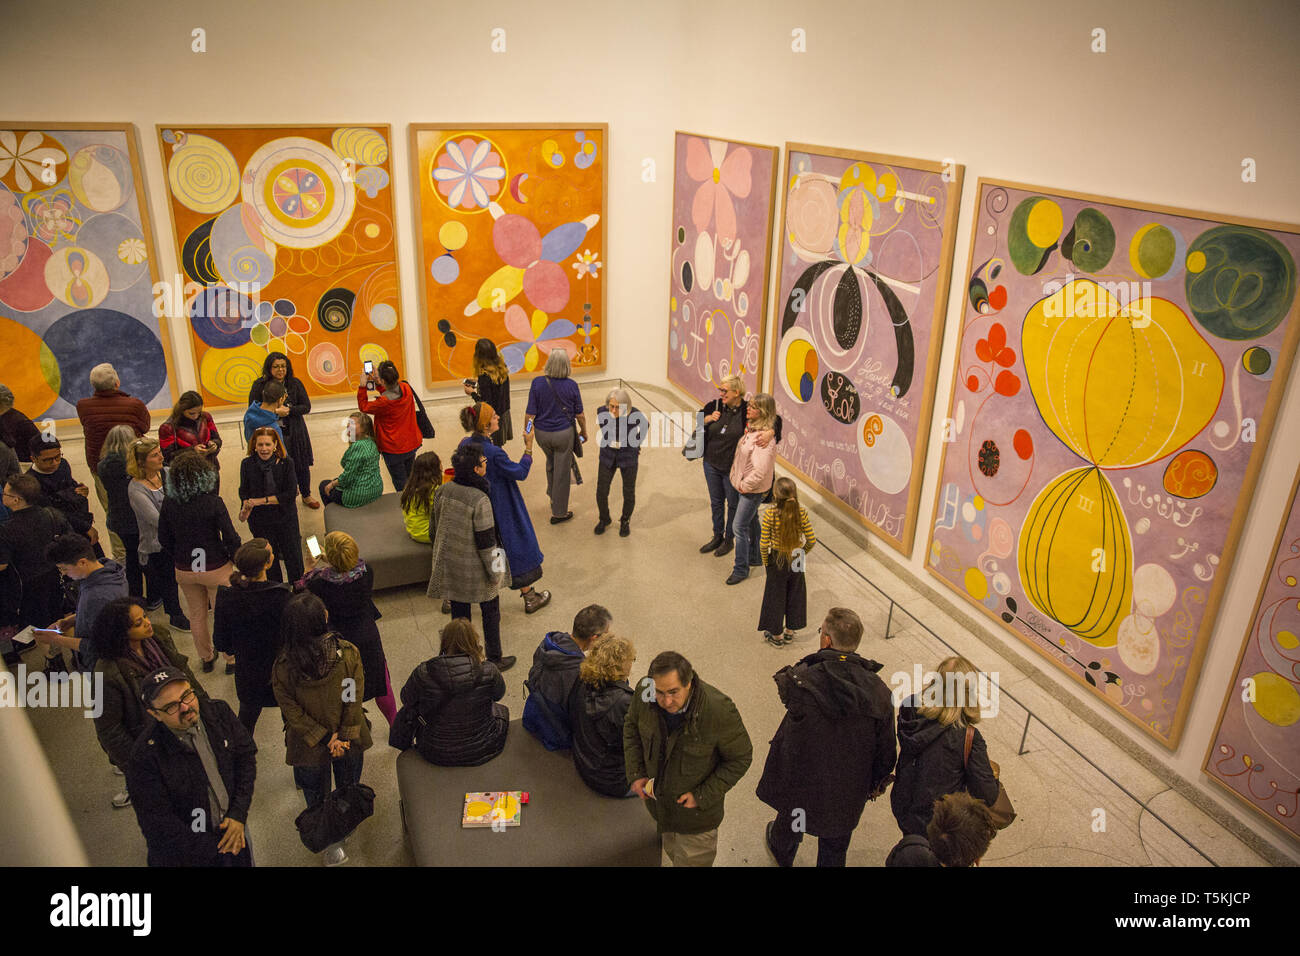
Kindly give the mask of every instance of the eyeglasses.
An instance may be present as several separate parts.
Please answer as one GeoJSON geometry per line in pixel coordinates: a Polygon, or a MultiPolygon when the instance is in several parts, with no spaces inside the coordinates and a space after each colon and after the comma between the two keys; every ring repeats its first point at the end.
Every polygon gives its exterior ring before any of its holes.
{"type": "Polygon", "coordinates": [[[168,704],[161,708],[153,708],[172,717],[177,716],[180,712],[182,704],[188,708],[192,708],[196,702],[196,693],[190,688],[178,701],[168,704]]]}

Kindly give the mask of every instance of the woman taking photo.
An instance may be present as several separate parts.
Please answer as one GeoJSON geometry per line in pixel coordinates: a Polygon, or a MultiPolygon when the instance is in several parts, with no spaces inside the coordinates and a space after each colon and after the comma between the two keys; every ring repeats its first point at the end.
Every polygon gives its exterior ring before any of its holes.
{"type": "Polygon", "coordinates": [[[270,580],[295,582],[301,578],[304,570],[296,499],[297,489],[294,465],[274,428],[262,427],[254,431],[248,445],[248,455],[241,461],[239,493],[241,503],[240,520],[246,522],[254,535],[269,542],[277,556],[269,572],[270,580]],[[282,577],[279,562],[282,557],[285,563],[288,578],[282,577]]]}
{"type": "MultiPolygon", "coordinates": [[[[129,487],[132,479],[127,470],[127,452],[136,437],[133,426],[119,425],[110,429],[105,438],[96,470],[107,495],[107,526],[122,542],[125,548],[125,569],[129,594],[144,595],[143,572],[139,555],[139,532],[129,496],[129,487]]],[[[149,610],[161,606],[162,602],[155,593],[149,602],[149,610]]]]}
{"type": "MultiPolygon", "coordinates": [[[[336,788],[360,781],[364,752],[372,743],[369,725],[362,706],[365,676],[357,647],[345,640],[330,626],[325,605],[314,594],[302,593],[291,598],[282,615],[283,648],[273,668],[272,685],[285,722],[286,763],[291,767],[309,808],[321,804],[330,791],[331,767],[336,788]]],[[[340,842],[323,850],[325,865],[339,865],[348,859],[340,842]]]]}
{"type": "Polygon", "coordinates": [[[500,613],[498,593],[508,570],[498,540],[486,478],[487,462],[480,443],[470,442],[460,446],[451,458],[455,479],[444,487],[433,503],[435,535],[432,558],[432,572],[427,592],[429,597],[450,599],[453,618],[469,619],[472,604],[479,603],[488,658],[502,672],[514,664],[515,656],[503,657],[500,635],[500,613]]]}
{"type": "Polygon", "coordinates": [[[338,478],[321,482],[320,490],[321,498],[327,503],[337,503],[349,508],[361,507],[378,499],[382,493],[382,478],[378,468],[379,452],[374,439],[374,426],[369,416],[362,412],[353,412],[349,417],[347,432],[348,447],[343,454],[341,461],[343,472],[338,478]]]}
{"type": "Polygon", "coordinates": [[[610,635],[600,638],[589,650],[579,666],[579,680],[575,683],[568,705],[569,720],[573,730],[572,750],[575,767],[583,780],[594,791],[612,797],[630,796],[624,763],[623,726],[633,692],[627,680],[636,657],[635,649],[630,641],[610,635]]]}
{"type": "Polygon", "coordinates": [[[473,374],[477,380],[475,384],[464,384],[464,391],[476,402],[483,402],[493,407],[500,417],[500,426],[490,437],[491,442],[499,447],[513,438],[512,424],[510,412],[510,387],[507,368],[491,339],[481,338],[476,343],[473,361],[473,374]]]}
{"type": "MultiPolygon", "coordinates": [[[[117,769],[125,770],[136,742],[150,719],[141,696],[143,676],[168,665],[184,672],[197,698],[207,699],[207,694],[189,669],[186,657],[178,652],[166,627],[154,628],[138,598],[123,597],[114,599],[104,606],[95,620],[93,639],[100,651],[95,670],[102,676],[102,712],[95,719],[96,734],[101,746],[117,769]]],[[[125,789],[112,800],[115,807],[123,807],[131,803],[125,789]]]]}
{"type": "Polygon", "coordinates": [[[186,391],[180,396],[169,418],[160,425],[158,434],[165,461],[170,464],[178,454],[190,450],[200,452],[219,474],[218,456],[222,443],[211,415],[203,411],[203,398],[196,391],[186,391]]]}
{"type": "MultiPolygon", "coordinates": [[[[196,648],[202,659],[202,672],[209,673],[214,669],[215,657],[208,624],[208,610],[219,586],[227,584],[234,569],[232,560],[241,542],[222,499],[215,494],[216,472],[197,451],[186,451],[176,457],[165,479],[166,493],[159,516],[158,537],[163,549],[171,556],[179,589],[184,595],[196,648]]],[[[234,673],[235,659],[226,653],[226,674],[234,673]]]]}
{"type": "Polygon", "coordinates": [[[890,797],[892,811],[904,836],[924,835],[931,818],[935,801],[948,794],[965,791],[990,806],[998,800],[999,785],[988,757],[985,741],[974,725],[979,722],[978,671],[967,659],[958,656],[945,659],[922,692],[906,699],[899,708],[897,720],[899,759],[890,797]],[[965,755],[968,727],[972,738],[968,759],[965,755]],[[922,707],[922,701],[934,702],[922,707]]]}
{"type": "MultiPolygon", "coordinates": [[[[737,375],[725,377],[718,386],[719,398],[707,403],[700,411],[705,427],[702,463],[710,498],[713,529],[713,538],[699,549],[702,554],[711,552],[720,557],[730,552],[734,546],[733,525],[739,496],[729,480],[737,446],[745,431],[748,418],[748,404],[743,397],[744,381],[737,375]]],[[[777,415],[772,431],[766,435],[760,434],[757,439],[760,447],[765,447],[774,440],[779,442],[781,435],[781,419],[777,415]]]]}
{"type": "Polygon", "coordinates": [[[773,430],[776,419],[775,404],[771,395],[762,392],[747,404],[746,413],[748,421],[744,435],[737,445],[729,477],[730,484],[736,491],[738,497],[732,529],[735,540],[735,560],[732,574],[725,580],[728,585],[738,584],[747,578],[751,567],[762,565],[758,508],[773,485],[776,449],[774,441],[761,442],[773,430]]]}
{"type": "Polygon", "coordinates": [[[478,637],[469,620],[457,618],[446,624],[441,634],[439,655],[421,664],[412,672],[401,693],[402,706],[390,732],[390,745],[403,751],[414,745],[428,762],[440,766],[478,766],[490,760],[504,749],[509,723],[509,710],[498,702],[505,694],[505,682],[499,670],[489,661],[485,661],[478,637]]]}
{"type": "Polygon", "coordinates": [[[533,424],[536,439],[546,457],[547,494],[551,501],[552,509],[551,524],[557,524],[574,517],[568,506],[571,470],[576,473],[575,449],[587,439],[586,421],[579,387],[570,377],[570,361],[566,352],[558,348],[551,350],[543,375],[536,377],[531,384],[526,410],[526,439],[528,422],[533,424]]]}
{"type": "Polygon", "coordinates": [[[397,368],[392,361],[384,361],[379,364],[375,375],[364,375],[357,391],[358,410],[373,417],[376,443],[393,483],[394,490],[400,492],[405,486],[408,475],[423,439],[416,417],[416,403],[412,387],[401,379],[397,368]]]}
{"type": "MultiPolygon", "coordinates": [[[[473,444],[487,460],[487,488],[501,544],[509,561],[510,589],[520,591],[528,615],[549,604],[551,596],[549,591],[536,591],[532,585],[541,578],[543,557],[526,507],[517,483],[527,478],[532,464],[533,435],[524,433],[524,453],[518,462],[513,462],[505,451],[492,443],[488,438],[499,426],[499,416],[488,403],[478,403],[461,411],[461,425],[470,435],[461,442],[461,448],[473,444]]],[[[488,638],[489,652],[493,641],[488,638]]]]}
{"type": "Polygon", "coordinates": [[[279,416],[287,454],[294,464],[298,487],[304,504],[313,509],[321,508],[321,504],[312,494],[310,470],[314,462],[312,445],[305,418],[311,409],[310,399],[302,382],[294,376],[291,362],[283,352],[270,352],[264,363],[262,376],[254,382],[249,395],[249,404],[263,401],[262,389],[270,381],[278,381],[286,389],[286,398],[279,416]]]}
{"type": "Polygon", "coordinates": [[[165,495],[164,487],[167,471],[159,442],[152,438],[137,438],[127,447],[126,468],[132,479],[128,488],[128,497],[136,522],[139,537],[138,554],[151,604],[156,600],[161,600],[172,628],[189,631],[190,624],[181,607],[172,555],[163,551],[158,536],[158,522],[165,495]]]}
{"type": "Polygon", "coordinates": [[[235,676],[235,691],[239,703],[238,720],[252,736],[262,708],[278,706],[271,687],[272,669],[282,646],[281,629],[283,610],[293,594],[289,585],[269,580],[267,571],[278,563],[271,542],[259,537],[241,545],[234,557],[235,570],[229,585],[218,588],[214,614],[214,643],[217,650],[235,656],[239,663],[235,676]]]}
{"type": "Polygon", "coordinates": [[[360,557],[356,541],[345,532],[335,531],[326,535],[323,544],[325,564],[318,560],[302,581],[303,586],[325,604],[331,625],[342,637],[358,648],[366,677],[364,700],[374,700],[390,726],[397,713],[383,648],[376,622],[380,615],[372,600],[374,571],[360,557]]]}

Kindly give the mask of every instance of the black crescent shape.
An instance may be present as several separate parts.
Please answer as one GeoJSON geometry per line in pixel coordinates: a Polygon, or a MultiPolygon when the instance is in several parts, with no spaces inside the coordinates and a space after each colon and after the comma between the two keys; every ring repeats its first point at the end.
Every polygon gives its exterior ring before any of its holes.
{"type": "Polygon", "coordinates": [[[855,345],[861,331],[863,310],[862,295],[855,272],[851,267],[845,270],[838,282],[833,302],[832,328],[840,348],[847,351],[855,345]]]}
{"type": "Polygon", "coordinates": [[[871,278],[885,303],[894,329],[898,360],[895,374],[891,385],[897,397],[902,398],[910,389],[914,373],[914,341],[909,318],[903,305],[891,288],[874,273],[868,272],[867,275],[871,278]]]}
{"type": "Polygon", "coordinates": [[[780,331],[781,337],[793,327],[798,319],[799,311],[793,308],[792,304],[797,290],[803,290],[802,300],[806,306],[811,287],[817,278],[828,269],[837,264],[834,260],[824,260],[809,267],[797,280],[784,307],[780,331]]]}

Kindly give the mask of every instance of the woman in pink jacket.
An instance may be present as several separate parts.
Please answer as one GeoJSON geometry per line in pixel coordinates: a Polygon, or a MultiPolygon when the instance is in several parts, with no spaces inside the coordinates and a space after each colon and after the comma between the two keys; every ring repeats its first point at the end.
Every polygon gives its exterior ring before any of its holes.
{"type": "Polygon", "coordinates": [[[766,448],[758,446],[758,433],[774,428],[776,416],[775,403],[771,394],[760,393],[748,402],[746,430],[737,447],[729,478],[739,495],[732,526],[735,542],[735,561],[733,569],[726,581],[728,585],[738,584],[749,576],[749,567],[760,565],[758,508],[773,484],[776,450],[776,443],[770,441],[766,448]]]}

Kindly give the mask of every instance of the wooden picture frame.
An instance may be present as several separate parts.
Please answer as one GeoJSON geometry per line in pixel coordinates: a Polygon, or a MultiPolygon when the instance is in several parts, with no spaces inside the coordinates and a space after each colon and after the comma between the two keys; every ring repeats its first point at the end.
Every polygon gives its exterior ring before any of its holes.
{"type": "Polygon", "coordinates": [[[1177,747],[1295,354],[1300,328],[1294,290],[1294,261],[1300,250],[1300,227],[981,177],[978,183],[967,282],[926,565],[940,581],[1062,669],[1166,747],[1177,747]],[[1285,288],[1273,297],[1273,323],[1253,338],[1236,304],[1205,307],[1231,242],[1269,267],[1291,261],[1290,303],[1277,313],[1285,288]],[[1094,431],[1109,422],[1111,438],[1104,442],[1094,431]]]}
{"type": "Polygon", "coordinates": [[[607,123],[411,123],[408,132],[415,201],[415,236],[420,275],[421,326],[426,360],[426,384],[433,388],[457,385],[471,375],[474,344],[479,337],[491,338],[512,373],[537,373],[554,347],[567,351],[575,374],[606,368],[607,234],[609,136],[607,123]],[[507,264],[498,252],[497,239],[516,262],[507,264]],[[435,187],[434,166],[448,170],[444,179],[435,187]],[[470,153],[457,151],[468,140],[470,153]],[[590,174],[599,174],[598,188],[590,174]]]}
{"type": "Polygon", "coordinates": [[[784,466],[826,493],[826,498],[899,553],[908,557],[914,544],[935,393],[935,381],[941,357],[964,170],[959,164],[789,142],[785,144],[777,297],[774,301],[768,386],[786,426],[777,455],[784,466]],[[908,247],[888,234],[904,224],[938,231],[931,242],[908,247]],[[906,282],[884,273],[895,266],[916,269],[906,282]],[[797,189],[798,227],[790,226],[791,197],[797,189]],[[893,366],[895,379],[888,382],[877,372],[893,366]],[[883,309],[872,328],[870,308],[883,309]],[[910,311],[893,288],[904,288],[910,311]],[[876,340],[882,324],[894,332],[876,340]],[[855,222],[851,202],[863,204],[855,222]],[[872,367],[877,348],[886,357],[872,367]],[[832,462],[820,465],[817,457],[828,454],[832,462]],[[869,322],[858,328],[865,307],[869,322]],[[845,228],[832,236],[836,220],[845,228]],[[922,336],[924,348],[913,345],[922,336]]]}
{"type": "MultiPolygon", "coordinates": [[[[131,122],[0,122],[0,131],[15,133],[11,163],[4,178],[16,177],[21,167],[30,185],[44,184],[18,194],[5,189],[23,213],[27,236],[15,267],[0,278],[0,305],[14,325],[12,342],[0,337],[7,363],[12,362],[5,381],[15,392],[15,406],[39,420],[66,401],[48,378],[70,374],[85,385],[83,398],[90,393],[87,375],[91,367],[105,361],[115,364],[124,390],[146,401],[153,416],[169,414],[179,394],[173,345],[167,320],[155,310],[155,288],[161,278],[137,130],[131,122]],[[42,302],[43,279],[34,273],[25,283],[22,270],[36,261],[28,255],[32,238],[45,248],[45,264],[59,253],[80,248],[84,265],[78,274],[84,278],[73,297],[88,296],[79,307],[52,293],[42,302]],[[91,142],[95,136],[77,138],[72,152],[58,137],[53,137],[65,158],[44,163],[23,162],[18,155],[32,133],[115,133],[121,140],[104,144],[91,142]],[[95,341],[87,327],[70,330],[61,345],[51,348],[44,337],[69,315],[91,311],[114,312],[121,317],[89,317],[105,340],[95,341]],[[91,156],[88,151],[98,145],[123,153],[134,193],[108,209],[127,174],[112,153],[91,156]],[[132,338],[138,323],[155,335],[161,352],[163,374],[155,386],[157,356],[150,356],[146,338],[132,338]],[[39,332],[17,319],[22,315],[38,315],[39,332]],[[91,219],[101,219],[105,225],[89,236],[83,231],[91,219]],[[57,300],[69,308],[54,318],[47,313],[57,300]],[[148,267],[129,278],[142,253],[148,267]],[[34,221],[36,199],[47,192],[41,203],[39,227],[34,221]],[[132,208],[140,221],[136,222],[120,211],[132,208]],[[44,179],[46,168],[54,170],[55,182],[44,179]],[[22,301],[4,301],[6,293],[22,301]],[[123,225],[108,218],[126,219],[123,225]],[[71,173],[79,179],[74,189],[71,173]],[[129,279],[127,286],[111,287],[129,279]]],[[[80,424],[74,411],[53,419],[57,425],[80,424]]],[[[47,143],[31,143],[32,157],[42,158],[47,143]]]]}
{"type": "Polygon", "coordinates": [[[669,329],[666,374],[669,383],[700,406],[717,397],[717,383],[726,374],[741,374],[747,394],[761,392],[767,333],[767,311],[779,152],[779,147],[677,130],[674,138],[673,218],[670,243],[669,329]],[[697,161],[711,160],[717,178],[696,179],[690,175],[687,158],[694,145],[697,161]],[[725,202],[731,210],[731,236],[717,221],[716,207],[725,202]],[[710,219],[702,229],[694,219],[696,198],[703,198],[710,219]],[[729,356],[714,363],[709,344],[726,340],[729,356]],[[733,195],[728,182],[733,176],[745,191],[744,197],[733,195]],[[730,276],[722,278],[723,260],[730,262],[730,276]],[[753,260],[756,251],[763,259],[759,270],[753,260]],[[713,186],[712,204],[702,193],[713,186]],[[740,269],[744,274],[743,281],[734,281],[740,269]],[[743,150],[745,164],[736,161],[743,150]]]}

